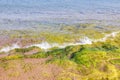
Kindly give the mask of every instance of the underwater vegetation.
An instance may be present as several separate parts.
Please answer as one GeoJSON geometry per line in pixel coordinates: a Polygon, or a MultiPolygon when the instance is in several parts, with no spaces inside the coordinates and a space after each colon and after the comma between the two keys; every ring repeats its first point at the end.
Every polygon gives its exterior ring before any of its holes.
{"type": "Polygon", "coordinates": [[[63,0],[0,0],[0,80],[120,80],[120,0],[63,0]]]}
{"type": "MultiPolygon", "coordinates": [[[[114,39],[112,39],[108,38],[105,42],[95,42],[91,44],[81,45],[74,45],[68,46],[64,48],[60,48],[56,47],[52,48],[48,51],[45,51],[41,49],[38,47],[33,47],[20,49],[16,49],[12,51],[10,51],[10,53],[8,56],[0,58],[0,69],[2,69],[6,71],[9,71],[13,69],[17,69],[18,66],[17,66],[16,62],[19,62],[19,67],[21,67],[21,70],[25,72],[25,73],[20,72],[19,70],[14,73],[7,75],[7,77],[11,79],[17,77],[17,78],[21,78],[21,74],[23,77],[23,75],[28,73],[32,71],[33,73],[36,72],[41,75],[38,75],[32,78],[36,79],[40,79],[43,78],[49,80],[91,80],[119,80],[120,78],[120,38],[120,34],[118,33],[114,39]],[[25,54],[30,52],[32,51],[38,51],[33,54],[25,54]],[[36,69],[39,71],[39,69],[44,69],[43,70],[43,72],[37,72],[36,69]],[[45,73],[42,73],[45,71],[51,69],[49,70],[52,70],[45,73]],[[34,61],[32,63],[32,60],[36,60],[34,61]],[[43,62],[39,62],[39,60],[41,61],[43,62]],[[10,66],[13,65],[15,66],[10,66]],[[39,68],[38,67],[39,64],[39,68]]],[[[35,74],[31,74],[33,77],[36,73],[35,74]]]]}

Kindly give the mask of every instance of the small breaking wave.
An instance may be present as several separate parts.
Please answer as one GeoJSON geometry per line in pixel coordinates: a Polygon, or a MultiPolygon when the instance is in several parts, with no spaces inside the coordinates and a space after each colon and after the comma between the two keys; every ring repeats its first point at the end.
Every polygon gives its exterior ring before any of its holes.
{"type": "Polygon", "coordinates": [[[10,46],[8,46],[1,49],[0,52],[8,52],[17,48],[22,48],[17,44],[13,44],[10,46]]]}
{"type": "MultiPolygon", "coordinates": [[[[66,46],[77,45],[81,45],[92,44],[94,42],[104,42],[110,37],[114,37],[112,38],[116,37],[116,36],[120,31],[118,32],[113,32],[109,34],[106,34],[105,37],[104,37],[100,39],[96,39],[94,40],[87,37],[85,37],[79,40],[81,41],[74,43],[62,43],[64,44],[53,43],[43,42],[39,44],[35,44],[28,46],[23,47],[26,48],[27,48],[35,46],[45,50],[47,50],[54,47],[63,48],[68,47],[66,46]]],[[[0,50],[0,52],[8,52],[17,48],[23,48],[21,47],[16,43],[17,44],[14,44],[10,46],[5,47],[0,50]]]]}

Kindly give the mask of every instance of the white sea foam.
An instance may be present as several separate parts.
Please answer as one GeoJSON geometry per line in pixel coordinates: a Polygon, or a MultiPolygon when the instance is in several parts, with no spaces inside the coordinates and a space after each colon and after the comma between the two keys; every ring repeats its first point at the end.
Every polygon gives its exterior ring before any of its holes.
{"type": "Polygon", "coordinates": [[[42,49],[51,49],[49,48],[60,46],[56,43],[51,44],[47,42],[43,42],[39,44],[35,44],[28,46],[26,46],[26,48],[34,46],[38,47],[42,49]]]}
{"type": "Polygon", "coordinates": [[[109,34],[106,34],[103,38],[94,40],[91,41],[93,42],[104,42],[110,37],[115,38],[113,37],[117,37],[116,36],[120,31],[116,32],[113,32],[109,34]]]}
{"type": "MultiPolygon", "coordinates": [[[[113,32],[109,34],[104,35],[106,36],[100,39],[94,39],[94,40],[87,37],[85,37],[79,40],[81,41],[74,43],[65,43],[61,44],[55,43],[51,43],[51,44],[47,42],[43,42],[39,44],[35,44],[28,46],[24,47],[27,48],[35,46],[45,50],[47,50],[54,47],[63,48],[67,47],[65,46],[77,45],[81,45],[92,44],[94,42],[105,42],[109,37],[113,37],[113,38],[120,32],[113,32]]],[[[0,50],[0,52],[8,52],[17,48],[22,48],[17,44],[13,44],[13,45],[5,47],[0,50]]]]}
{"type": "Polygon", "coordinates": [[[84,45],[85,44],[92,44],[92,40],[90,38],[86,37],[82,38],[84,39],[80,39],[80,43],[84,45]]]}
{"type": "Polygon", "coordinates": [[[0,52],[8,52],[17,48],[19,48],[21,47],[17,44],[13,44],[10,46],[8,46],[1,49],[0,52]]]}

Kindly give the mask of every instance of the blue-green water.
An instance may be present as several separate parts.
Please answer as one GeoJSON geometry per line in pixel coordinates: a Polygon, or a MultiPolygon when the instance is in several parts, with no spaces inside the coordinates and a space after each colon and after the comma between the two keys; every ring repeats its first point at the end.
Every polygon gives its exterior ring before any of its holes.
{"type": "Polygon", "coordinates": [[[100,12],[102,13],[103,11],[103,13],[107,11],[110,12],[116,12],[120,10],[120,1],[118,0],[0,0],[0,11],[3,12],[17,13],[21,12],[20,13],[24,12],[29,13],[29,12],[34,13],[39,13],[41,12],[42,14],[42,11],[59,11],[57,12],[61,11],[68,12],[68,11],[81,12],[81,13],[84,12],[94,12],[92,11],[96,12],[100,13],[100,12]]]}
{"type": "Polygon", "coordinates": [[[37,24],[40,23],[78,23],[82,21],[89,20],[107,20],[108,22],[112,20],[114,21],[119,20],[120,20],[120,0],[0,0],[0,28],[7,27],[12,28],[10,27],[15,27],[17,28],[34,26],[37,22],[37,24]]]}

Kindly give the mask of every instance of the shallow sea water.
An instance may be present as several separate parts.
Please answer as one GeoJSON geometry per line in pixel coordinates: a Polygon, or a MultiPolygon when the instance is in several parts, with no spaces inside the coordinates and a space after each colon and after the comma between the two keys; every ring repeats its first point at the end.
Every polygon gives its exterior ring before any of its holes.
{"type": "Polygon", "coordinates": [[[51,24],[60,23],[78,23],[88,21],[88,22],[92,20],[96,21],[99,20],[106,21],[108,24],[112,22],[112,21],[117,22],[113,24],[115,24],[119,23],[120,17],[120,0],[0,0],[0,29],[22,29],[31,27],[36,26],[37,26],[42,23],[45,24],[53,23],[51,24]]]}

